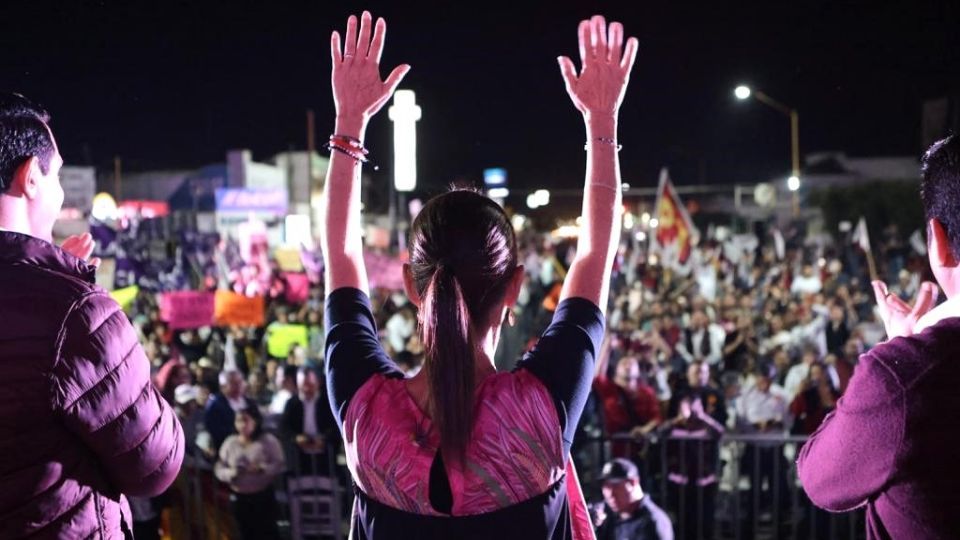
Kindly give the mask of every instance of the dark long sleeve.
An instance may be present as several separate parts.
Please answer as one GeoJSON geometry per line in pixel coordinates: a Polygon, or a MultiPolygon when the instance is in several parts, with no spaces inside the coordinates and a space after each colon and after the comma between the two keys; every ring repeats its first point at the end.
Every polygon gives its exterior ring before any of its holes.
{"type": "Polygon", "coordinates": [[[905,434],[905,402],[903,390],[891,370],[875,357],[873,351],[862,356],[845,394],[839,400],[835,411],[830,414],[802,448],[797,462],[799,475],[804,489],[812,501],[820,507],[833,511],[846,511],[862,505],[872,496],[879,492],[894,473],[896,456],[905,434]]]}
{"type": "Polygon", "coordinates": [[[526,354],[515,369],[527,369],[542,381],[554,399],[563,435],[565,455],[569,453],[581,414],[586,403],[592,384],[596,359],[602,342],[605,321],[602,312],[594,303],[582,298],[568,298],[559,304],[551,323],[541,336],[534,349],[526,354]]]}
{"type": "Polygon", "coordinates": [[[361,386],[375,374],[380,374],[394,378],[403,378],[403,373],[385,352],[380,342],[369,298],[359,289],[344,287],[328,293],[325,304],[325,322],[326,326],[325,359],[327,393],[334,418],[341,429],[349,401],[361,386]]]}

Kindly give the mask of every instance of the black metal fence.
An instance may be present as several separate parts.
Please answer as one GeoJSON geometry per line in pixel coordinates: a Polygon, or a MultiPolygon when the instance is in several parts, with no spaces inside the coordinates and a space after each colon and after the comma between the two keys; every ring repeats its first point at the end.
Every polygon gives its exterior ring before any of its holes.
{"type": "Polygon", "coordinates": [[[602,503],[600,471],[604,462],[614,457],[626,457],[638,465],[644,491],[670,515],[677,539],[744,539],[759,538],[832,540],[865,538],[864,514],[862,510],[843,514],[829,513],[814,506],[806,496],[797,476],[795,459],[807,437],[776,434],[729,434],[719,437],[700,435],[665,435],[637,438],[627,435],[586,438],[575,445],[573,453],[588,502],[602,503]]]}
{"type": "MultiPolygon", "coordinates": [[[[593,507],[602,503],[600,469],[610,457],[627,457],[638,465],[644,491],[670,515],[677,539],[859,539],[864,537],[863,510],[840,515],[828,513],[813,506],[804,494],[796,474],[795,457],[806,438],[780,435],[658,436],[639,439],[624,435],[588,438],[577,442],[572,452],[588,503],[593,507]]],[[[289,441],[284,441],[288,471],[276,479],[275,492],[279,505],[281,534],[288,538],[346,538],[353,495],[342,451],[306,454],[289,441]]],[[[188,456],[180,477],[171,491],[167,528],[173,539],[231,539],[239,537],[230,509],[228,488],[213,477],[212,464],[202,456],[188,456]]]]}

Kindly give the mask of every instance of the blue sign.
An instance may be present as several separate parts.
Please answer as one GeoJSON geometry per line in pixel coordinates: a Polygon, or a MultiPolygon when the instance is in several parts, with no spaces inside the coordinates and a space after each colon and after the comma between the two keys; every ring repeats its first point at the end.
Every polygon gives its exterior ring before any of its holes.
{"type": "Polygon", "coordinates": [[[288,206],[288,199],[287,190],[283,188],[217,188],[215,193],[216,197],[216,212],[266,212],[280,215],[286,214],[288,206]]]}
{"type": "Polygon", "coordinates": [[[487,188],[496,187],[504,187],[507,183],[507,173],[506,169],[500,168],[488,168],[483,171],[484,177],[484,183],[487,188]]]}

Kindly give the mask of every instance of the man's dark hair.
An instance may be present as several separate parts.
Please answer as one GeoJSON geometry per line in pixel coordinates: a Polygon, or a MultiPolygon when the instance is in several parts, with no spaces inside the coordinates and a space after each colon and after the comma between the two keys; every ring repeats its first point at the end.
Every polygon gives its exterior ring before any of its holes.
{"type": "Polygon", "coordinates": [[[960,137],[953,135],[933,144],[923,156],[922,164],[921,197],[927,221],[934,218],[943,225],[949,242],[951,251],[955,256],[960,255],[960,137]]]}
{"type": "Polygon", "coordinates": [[[54,143],[46,125],[49,121],[49,115],[43,108],[31,102],[20,94],[0,92],[0,194],[5,193],[12,183],[14,173],[19,166],[32,157],[37,157],[43,174],[48,174],[54,151],[54,143]]]}

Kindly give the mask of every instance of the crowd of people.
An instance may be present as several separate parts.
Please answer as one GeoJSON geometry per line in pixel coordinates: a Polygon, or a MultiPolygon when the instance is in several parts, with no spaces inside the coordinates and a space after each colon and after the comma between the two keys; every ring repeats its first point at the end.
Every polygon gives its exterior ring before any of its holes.
{"type": "MultiPolygon", "coordinates": [[[[307,294],[289,295],[290,281],[260,243],[224,284],[203,274],[217,262],[164,266],[165,283],[226,290],[264,300],[262,324],[208,325],[217,317],[173,319],[155,288],[144,286],[123,311],[94,281],[98,261],[90,234],[52,245],[52,225],[64,195],[56,176],[62,162],[43,111],[15,94],[0,105],[0,141],[20,144],[1,158],[0,231],[4,331],[3,474],[12,488],[1,496],[8,536],[159,538],[161,528],[172,537],[281,538],[279,492],[295,507],[291,487],[304,477],[328,479],[335,500],[353,483],[352,533],[360,538],[396,537],[411,529],[420,538],[535,538],[715,538],[724,524],[751,538],[762,521],[775,538],[802,524],[801,536],[825,537],[824,521],[799,491],[799,478],[818,507],[847,511],[867,503],[867,537],[886,537],[884,526],[902,537],[923,526],[931,538],[953,526],[956,492],[937,467],[950,467],[941,446],[932,465],[917,457],[949,429],[926,424],[939,399],[950,399],[956,363],[928,363],[950,357],[957,307],[949,300],[935,309],[938,288],[926,279],[931,271],[950,298],[957,295],[957,241],[946,228],[956,214],[957,140],[938,142],[925,162],[923,196],[929,219],[929,253],[907,254],[894,233],[879,246],[881,276],[868,276],[849,238],[810,240],[793,224],[786,237],[771,223],[736,237],[715,229],[694,243],[680,266],[621,225],[622,196],[616,135],[617,113],[636,54],[637,41],[599,15],[580,23],[581,70],[565,57],[558,59],[568,94],[585,119],[588,161],[579,238],[566,242],[529,231],[517,237],[505,208],[474,190],[456,189],[429,200],[412,223],[402,290],[372,287],[360,249],[360,172],[366,123],[386,102],[410,66],[400,65],[382,82],[378,70],[386,23],[365,13],[348,21],[343,48],[338,31],[330,38],[338,132],[330,137],[331,163],[321,204],[323,272],[305,252],[307,294]],[[902,499],[910,499],[923,514],[902,513],[902,499]],[[811,510],[806,523],[791,511],[800,505],[811,510]],[[753,504],[740,505],[745,482],[753,504]]],[[[347,518],[349,505],[331,504],[331,517],[347,518]]]]}
{"type": "MultiPolygon", "coordinates": [[[[661,473],[667,476],[670,500],[660,501],[677,520],[682,496],[688,523],[702,523],[701,534],[712,534],[719,485],[733,464],[717,465],[720,448],[715,441],[723,434],[807,435],[813,433],[842,394],[862,352],[882,339],[884,329],[873,313],[873,301],[863,288],[864,276],[848,271],[863,254],[841,244],[823,247],[795,246],[777,259],[772,243],[761,240],[735,264],[725,258],[719,242],[709,240],[694,250],[695,270],[685,277],[657,264],[643,246],[624,246],[614,276],[608,330],[604,338],[590,400],[573,451],[589,495],[605,494],[607,512],[597,512],[598,531],[613,530],[611,523],[621,520],[606,487],[611,475],[600,473],[606,459],[618,459],[621,480],[639,479],[639,471],[650,471],[643,485],[652,487],[661,473]],[[713,440],[704,453],[691,444],[681,452],[676,440],[697,435],[713,440]],[[651,449],[657,449],[667,443],[668,469],[657,470],[651,449]],[[594,451],[601,442],[607,445],[603,455],[594,451]],[[625,461],[636,467],[623,473],[625,461]]],[[[155,370],[154,382],[181,417],[189,447],[188,467],[210,468],[229,491],[239,527],[262,539],[276,534],[275,480],[282,474],[332,474],[345,479],[338,431],[330,410],[322,374],[323,284],[314,283],[307,303],[289,303],[280,285],[267,304],[267,323],[261,327],[213,327],[172,331],[161,318],[154,294],[141,291],[129,314],[155,370]],[[307,346],[295,345],[284,356],[271,355],[270,330],[274,323],[306,325],[311,338],[307,346]]],[[[500,350],[498,369],[510,370],[550,321],[557,284],[562,282],[568,243],[551,241],[548,235],[526,237],[524,282],[516,309],[517,326],[504,328],[516,350],[500,350]]],[[[383,347],[409,377],[418,372],[425,357],[417,326],[417,308],[398,290],[374,289],[371,300],[383,347]]],[[[744,475],[752,474],[755,459],[769,483],[777,459],[779,498],[790,495],[782,444],[775,449],[749,446],[737,465],[744,475]]],[[[907,300],[915,293],[921,277],[918,270],[899,270],[896,293],[907,300]]]]}

